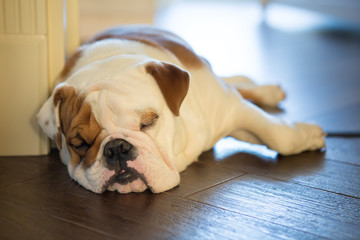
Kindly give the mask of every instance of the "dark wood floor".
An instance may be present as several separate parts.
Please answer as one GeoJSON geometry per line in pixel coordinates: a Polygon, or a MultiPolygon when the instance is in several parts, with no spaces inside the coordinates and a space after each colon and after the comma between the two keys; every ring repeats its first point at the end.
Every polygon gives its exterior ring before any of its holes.
{"type": "Polygon", "coordinates": [[[314,121],[322,124],[329,133],[326,151],[308,152],[288,157],[282,157],[264,147],[247,144],[228,138],[223,139],[210,151],[205,153],[181,175],[181,183],[179,187],[161,194],[143,193],[122,195],[114,192],[106,192],[100,195],[89,192],[70,179],[65,168],[60,162],[57,151],[42,157],[0,157],[0,239],[323,239],[359,239],[360,233],[360,44],[360,34],[346,28],[329,28],[293,33],[280,31],[262,23],[257,29],[262,37],[260,42],[262,58],[266,64],[259,65],[264,73],[258,75],[276,79],[286,88],[289,97],[279,109],[270,111],[280,116],[314,121]]]}

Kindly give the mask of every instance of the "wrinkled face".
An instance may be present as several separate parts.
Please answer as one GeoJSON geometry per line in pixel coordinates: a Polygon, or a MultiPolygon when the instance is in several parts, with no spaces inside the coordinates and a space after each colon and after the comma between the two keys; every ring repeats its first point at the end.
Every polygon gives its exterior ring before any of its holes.
{"type": "Polygon", "coordinates": [[[179,184],[179,174],[175,165],[175,156],[173,148],[173,140],[175,132],[174,120],[179,114],[180,106],[185,97],[189,83],[189,77],[188,73],[171,64],[156,62],[151,62],[144,66],[142,75],[134,74],[130,77],[116,76],[122,81],[98,81],[80,90],[66,83],[56,88],[53,94],[38,113],[38,120],[41,126],[48,136],[56,141],[59,149],[62,161],[67,165],[70,176],[86,188],[100,194],[106,190],[116,190],[121,193],[136,192],[141,192],[148,188],[153,192],[161,192],[172,188],[179,184]]]}

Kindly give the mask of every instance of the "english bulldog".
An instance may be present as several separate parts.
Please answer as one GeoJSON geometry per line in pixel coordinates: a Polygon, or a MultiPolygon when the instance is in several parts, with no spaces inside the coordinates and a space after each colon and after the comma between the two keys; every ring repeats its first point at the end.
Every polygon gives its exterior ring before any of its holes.
{"type": "Polygon", "coordinates": [[[186,42],[172,33],[147,26],[125,26],[107,30],[95,36],[77,50],[68,60],[49,99],[45,102],[37,116],[40,126],[49,137],[56,141],[62,162],[66,165],[70,176],[81,185],[97,194],[108,190],[122,193],[141,192],[147,189],[156,194],[173,188],[180,183],[179,173],[196,160],[202,152],[211,149],[218,140],[226,136],[231,136],[243,141],[265,145],[283,155],[296,154],[304,151],[319,149],[325,146],[324,134],[320,126],[304,123],[289,123],[265,113],[258,105],[276,106],[286,96],[279,86],[257,86],[248,78],[241,76],[222,78],[215,75],[207,61],[196,54],[186,42]]]}

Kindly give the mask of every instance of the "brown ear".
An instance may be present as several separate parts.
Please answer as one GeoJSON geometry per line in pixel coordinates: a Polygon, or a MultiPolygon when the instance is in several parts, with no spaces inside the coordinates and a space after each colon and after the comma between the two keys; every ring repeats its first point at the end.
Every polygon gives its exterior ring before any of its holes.
{"type": "Polygon", "coordinates": [[[73,87],[69,86],[63,86],[59,88],[58,88],[54,94],[53,100],[55,107],[60,101],[60,103],[65,101],[68,98],[72,98],[76,93],[75,89],[73,87]]]}
{"type": "Polygon", "coordinates": [[[57,108],[58,114],[58,123],[59,121],[58,132],[55,138],[58,147],[60,151],[62,147],[61,140],[61,132],[66,134],[70,126],[71,122],[75,115],[79,110],[81,103],[82,99],[78,97],[74,88],[69,86],[64,86],[56,90],[54,94],[53,100],[54,106],[58,107],[57,108]]]}
{"type": "Polygon", "coordinates": [[[189,81],[190,77],[188,72],[185,71],[174,65],[162,62],[152,62],[146,65],[146,71],[153,76],[157,83],[162,93],[169,108],[173,113],[174,115],[179,116],[180,107],[187,93],[189,86],[189,81]]]}

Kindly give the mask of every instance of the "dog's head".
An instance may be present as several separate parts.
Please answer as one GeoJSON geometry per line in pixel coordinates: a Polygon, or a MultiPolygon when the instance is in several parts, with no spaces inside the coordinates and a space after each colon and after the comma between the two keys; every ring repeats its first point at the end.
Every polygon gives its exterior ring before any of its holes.
{"type": "Polygon", "coordinates": [[[61,158],[67,166],[70,176],[86,188],[96,193],[100,193],[106,190],[116,190],[122,193],[135,192],[141,192],[148,188],[153,192],[162,192],[177,186],[180,180],[175,161],[174,141],[176,118],[180,112],[180,107],[187,93],[189,85],[189,74],[177,66],[163,62],[148,60],[117,70],[116,64],[121,64],[122,59],[115,58],[106,62],[100,61],[73,73],[65,82],[58,85],[51,96],[41,109],[38,115],[38,122],[46,134],[57,143],[61,158]]]}

